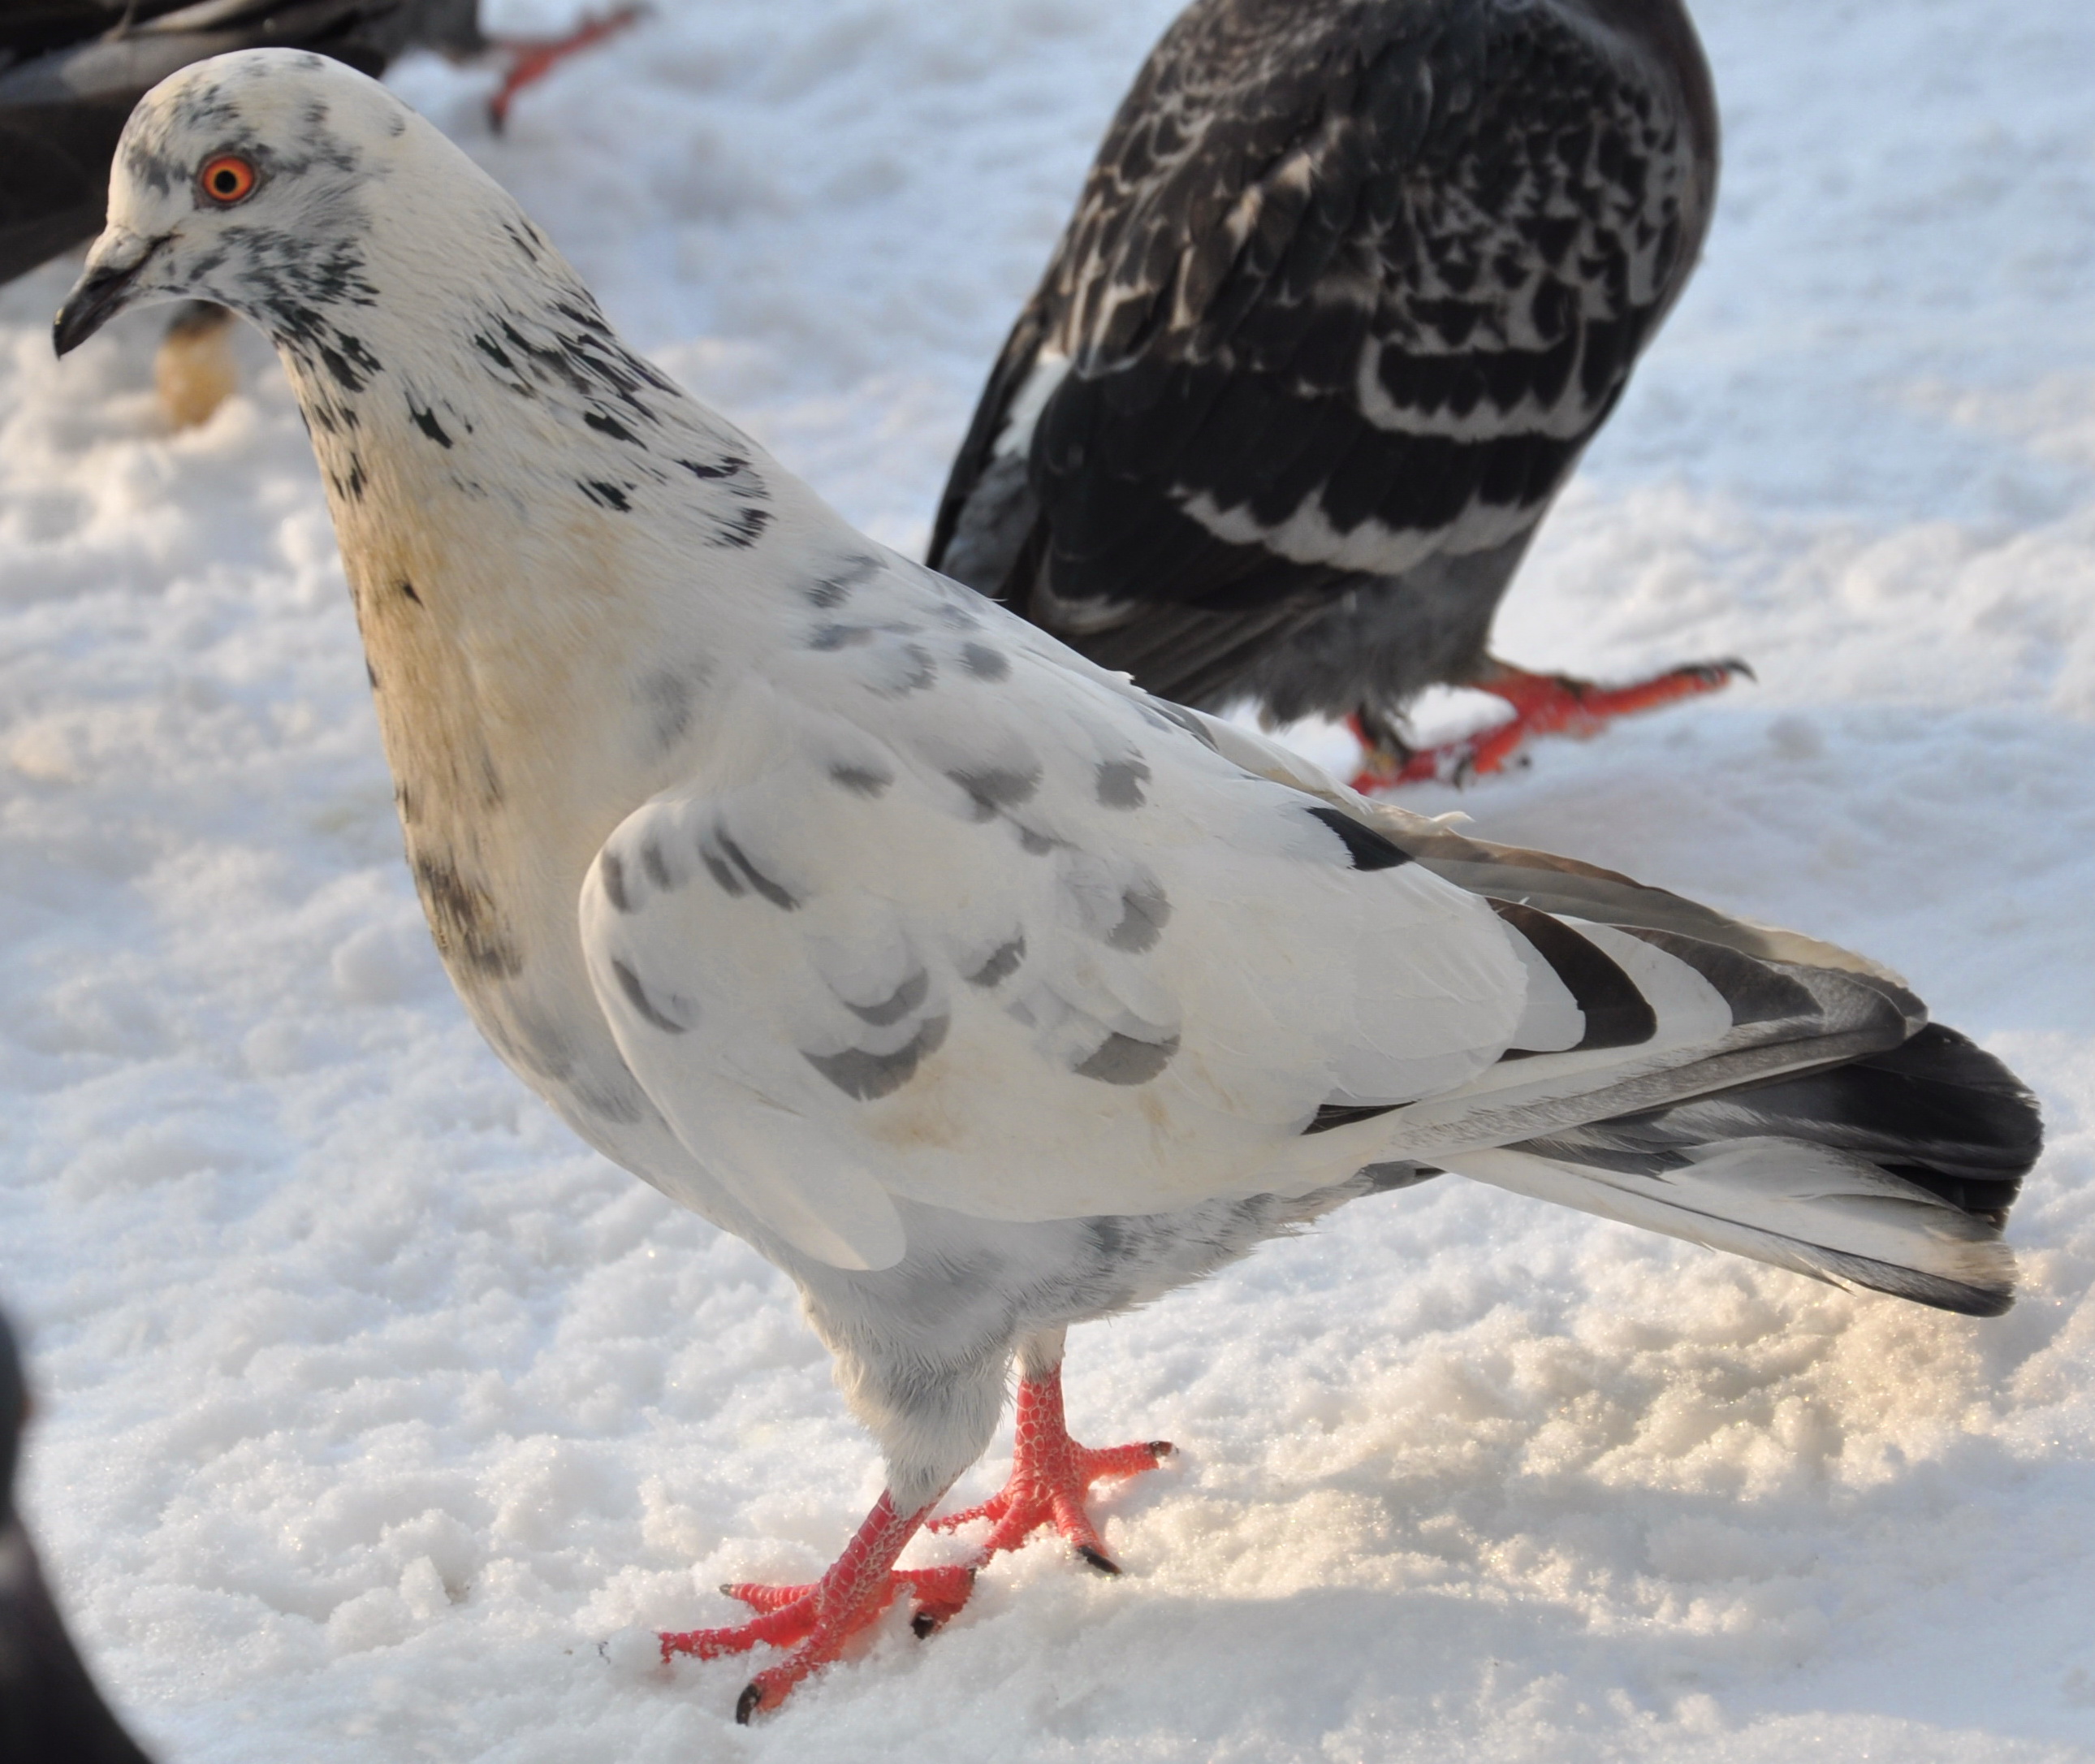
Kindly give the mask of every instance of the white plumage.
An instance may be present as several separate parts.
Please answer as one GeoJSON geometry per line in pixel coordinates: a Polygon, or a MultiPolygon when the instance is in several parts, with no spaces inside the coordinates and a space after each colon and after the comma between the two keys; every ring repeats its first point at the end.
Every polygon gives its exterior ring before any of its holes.
{"type": "MultiPolygon", "coordinates": [[[[275,338],[311,426],[355,597],[412,867],[460,994],[498,1051],[594,1145],[787,1268],[887,1460],[890,1493],[832,1575],[797,1600],[748,1588],[755,1623],[680,1640],[692,1652],[798,1642],[743,1703],[773,1702],[892,1595],[895,1553],[992,1431],[1014,1354],[1024,1370],[1019,1487],[1101,1566],[1082,1485],[1156,1457],[1073,1465],[1054,1386],[1067,1325],[1147,1300],[1344,1201],[1448,1169],[1827,1277],[1980,1313],[2006,1307],[2012,1274],[1997,1227],[2038,1139],[2027,1095],[1880,969],[1827,945],[1748,926],[1585,865],[1484,845],[1363,800],[1272,744],[1146,695],[985,599],[864,539],[757,447],[623,348],[560,255],[503,192],[377,85],[311,56],[264,50],[186,69],[142,102],[120,149],[108,226],[57,327],[64,349],[133,299],[204,296],[249,314],[275,338]],[[200,176],[231,155],[253,171],[251,193],[220,204],[200,176]]],[[[966,1588],[917,1577],[910,1594],[930,1622],[957,1609],[966,1588]]]]}

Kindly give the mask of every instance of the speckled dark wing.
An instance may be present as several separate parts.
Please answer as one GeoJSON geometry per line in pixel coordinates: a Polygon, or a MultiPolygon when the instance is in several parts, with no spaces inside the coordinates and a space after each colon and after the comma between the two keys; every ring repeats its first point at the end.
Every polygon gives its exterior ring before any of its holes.
{"type": "Polygon", "coordinates": [[[1670,0],[1200,0],[1167,33],[1119,110],[1067,233],[992,375],[941,506],[930,561],[1007,601],[1109,666],[1130,666],[1151,690],[1198,703],[1226,699],[1250,656],[1361,581],[1426,574],[1444,596],[1496,598],[1548,500],[1620,394],[1634,360],[1692,268],[1714,198],[1717,128],[1706,70],[1686,15],[1670,0]]]}
{"type": "Polygon", "coordinates": [[[140,96],[165,76],[194,60],[246,48],[279,46],[311,48],[374,75],[411,43],[462,52],[479,46],[474,0],[203,0],[203,4],[147,0],[33,0],[0,11],[0,281],[9,281],[95,233],[102,224],[111,158],[121,129],[140,96]]]}

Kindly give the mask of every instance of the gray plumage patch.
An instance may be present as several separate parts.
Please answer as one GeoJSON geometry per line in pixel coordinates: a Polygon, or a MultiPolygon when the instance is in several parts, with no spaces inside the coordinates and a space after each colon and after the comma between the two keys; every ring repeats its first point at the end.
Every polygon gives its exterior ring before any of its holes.
{"type": "Polygon", "coordinates": [[[949,1026],[949,1017],[943,1016],[928,1019],[908,1043],[891,1053],[878,1054],[854,1048],[831,1056],[803,1055],[817,1070],[847,1095],[861,1100],[877,1100],[893,1093],[913,1077],[921,1060],[935,1052],[943,1043],[949,1026]]]}
{"type": "Polygon", "coordinates": [[[812,581],[804,591],[810,603],[821,610],[831,610],[842,604],[856,587],[880,571],[879,560],[863,555],[847,559],[841,566],[812,581]]]}
{"type": "Polygon", "coordinates": [[[640,438],[616,419],[602,412],[590,411],[584,413],[583,421],[586,426],[613,439],[638,446],[644,446],[640,438]]]}
{"type": "Polygon", "coordinates": [[[829,768],[830,780],[848,791],[870,799],[878,798],[893,784],[893,777],[884,772],[844,764],[834,764],[829,768]]]}
{"type": "Polygon", "coordinates": [[[1356,1173],[1356,1179],[1366,1181],[1369,1193],[1388,1192],[1411,1187],[1445,1173],[1436,1166],[1397,1160],[1365,1165],[1356,1173]]]}
{"type": "Polygon", "coordinates": [[[985,643],[969,642],[964,646],[961,653],[963,665],[968,673],[980,680],[993,682],[1004,679],[1010,673],[1010,662],[1001,651],[985,643]]]}
{"type": "Polygon", "coordinates": [[[971,798],[973,818],[980,822],[991,819],[1000,809],[1022,805],[1036,794],[1043,774],[1035,764],[1021,771],[1006,769],[957,769],[948,772],[947,777],[971,798]]]}
{"type": "Polygon", "coordinates": [[[664,852],[660,845],[651,840],[643,846],[641,854],[642,869],[657,888],[664,891],[673,891],[677,886],[677,879],[669,869],[664,852]]]}
{"type": "Polygon", "coordinates": [[[1141,786],[1152,775],[1150,768],[1141,760],[1102,761],[1096,766],[1095,786],[1097,799],[1102,806],[1121,809],[1133,809],[1143,806],[1146,799],[1141,786]]]}
{"type": "Polygon", "coordinates": [[[606,850],[600,853],[598,863],[600,885],[606,897],[616,911],[622,914],[633,911],[633,904],[626,886],[623,862],[616,853],[606,850]]]}
{"type": "Polygon", "coordinates": [[[1018,969],[1026,952],[1026,946],[1025,936],[1021,934],[995,948],[977,969],[964,977],[969,984],[986,989],[995,987],[1018,969]]]}
{"type": "Polygon", "coordinates": [[[689,727],[695,690],[692,682],[677,673],[665,671],[651,675],[643,682],[642,691],[651,712],[652,735],[656,748],[665,751],[682,737],[689,727]]]}
{"type": "Polygon", "coordinates": [[[745,884],[721,856],[708,846],[701,844],[699,853],[709,874],[716,884],[732,898],[738,898],[748,891],[745,884]]]}
{"type": "Polygon", "coordinates": [[[1155,947],[1172,914],[1170,902],[1160,887],[1151,882],[1129,886],[1122,894],[1123,915],[1119,921],[1104,937],[1108,946],[1129,953],[1143,953],[1155,947]]]}
{"type": "Polygon", "coordinates": [[[1030,856],[1044,856],[1057,849],[1062,842],[1033,829],[1014,823],[1021,849],[1030,856]]]}
{"type": "Polygon", "coordinates": [[[891,695],[899,696],[913,690],[927,690],[935,682],[936,664],[930,651],[920,644],[912,642],[902,646],[899,656],[904,664],[898,669],[895,682],[882,689],[891,695]]]}
{"type": "Polygon", "coordinates": [[[725,548],[746,548],[753,546],[768,528],[772,516],[767,510],[752,507],[745,507],[721,520],[714,542],[725,548]]]}
{"type": "Polygon", "coordinates": [[[664,1033],[679,1034],[686,1032],[690,1025],[666,1015],[652,1003],[635,973],[622,961],[614,959],[612,964],[614,975],[628,1001],[645,1021],[664,1033]]]}
{"type": "Polygon", "coordinates": [[[898,1022],[922,1005],[928,992],[929,973],[921,969],[902,982],[888,999],[870,1005],[862,1005],[843,1000],[847,1008],[865,1022],[878,1028],[898,1022]]]}
{"type": "Polygon", "coordinates": [[[1115,1031],[1089,1057],[1074,1069],[1077,1075],[1115,1085],[1134,1086],[1148,1082],[1162,1072],[1180,1046],[1180,1038],[1174,1034],[1162,1043],[1148,1043],[1115,1031]]]}
{"type": "Polygon", "coordinates": [[[1141,708],[1144,717],[1159,728],[1177,727],[1192,735],[1212,750],[1217,747],[1216,741],[1199,716],[1191,712],[1164,700],[1152,699],[1141,708]]]}
{"type": "Polygon", "coordinates": [[[1707,980],[1724,999],[1735,1026],[1816,1018],[1823,1013],[1810,991],[1792,977],[1777,968],[1739,952],[1684,935],[1638,926],[1625,926],[1626,932],[1685,963],[1707,980]]]}
{"type": "Polygon", "coordinates": [[[741,847],[721,826],[716,825],[710,835],[700,840],[699,852],[713,879],[731,896],[739,896],[749,889],[781,910],[795,911],[800,903],[782,885],[758,869],[741,847]]]}

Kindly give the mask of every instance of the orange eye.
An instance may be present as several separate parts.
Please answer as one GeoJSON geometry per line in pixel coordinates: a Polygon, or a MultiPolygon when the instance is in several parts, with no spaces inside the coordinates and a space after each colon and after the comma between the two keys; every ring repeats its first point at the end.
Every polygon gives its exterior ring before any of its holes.
{"type": "Polygon", "coordinates": [[[250,161],[237,155],[224,154],[210,159],[198,173],[198,186],[206,199],[217,206],[231,207],[246,198],[257,184],[257,173],[250,161]]]}

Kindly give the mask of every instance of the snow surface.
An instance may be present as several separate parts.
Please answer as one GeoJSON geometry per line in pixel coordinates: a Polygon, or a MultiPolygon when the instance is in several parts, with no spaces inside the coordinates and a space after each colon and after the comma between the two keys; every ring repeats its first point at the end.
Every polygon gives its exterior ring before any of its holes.
{"type": "MultiPolygon", "coordinates": [[[[1105,1502],[1125,1579],[1105,1582],[1043,1543],[986,1574],[965,1615],[923,1645],[899,1625],[753,1730],[729,1724],[744,1665],[634,1666],[629,1627],[725,1621],[718,1580],[812,1574],[862,1514],[878,1473],[779,1275],[578,1146],[480,1045],[438,972],[404,873],[346,591],[296,412],[255,339],[250,390],[199,433],[163,436],[148,390],[155,319],[131,318],[60,368],[45,329],[70,265],[0,293],[0,1284],[33,1335],[42,1397],[26,1500],[85,1644],[129,1717],[166,1760],[1108,1759],[2041,1759],[2095,1757],[2095,9],[2078,0],[1701,0],[1729,130],[1725,186],[1706,264],[1548,531],[1500,626],[1516,658],[1609,675],[1712,654],[1750,657],[1762,683],[1633,725],[1459,799],[1488,834],[1562,848],[1875,952],[2041,1088],[2053,1143],[2014,1220],[2026,1296],[2006,1320],[1977,1323],[1827,1288],[1452,1180],[1359,1206],[1217,1280],[1072,1342],[1070,1410],[1089,1439],[1174,1436],[1183,1457],[1105,1502]]],[[[647,25],[525,98],[503,142],[478,120],[490,76],[416,63],[396,82],[523,197],[638,342],[756,432],[880,538],[917,546],[984,368],[1061,221],[1091,147],[1172,0],[665,0],[647,25]]]]}

